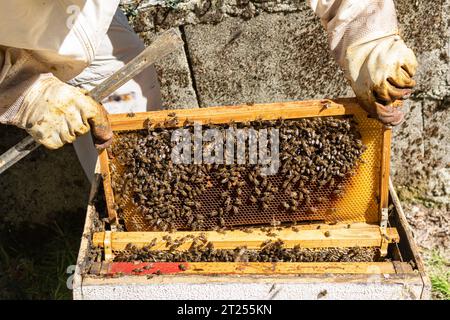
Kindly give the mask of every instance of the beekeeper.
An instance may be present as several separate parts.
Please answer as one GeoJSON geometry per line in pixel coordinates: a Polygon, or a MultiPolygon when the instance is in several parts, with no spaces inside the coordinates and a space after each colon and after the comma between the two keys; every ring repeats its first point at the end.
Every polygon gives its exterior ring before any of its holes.
{"type": "MultiPolygon", "coordinates": [[[[110,113],[141,112],[161,108],[161,96],[155,68],[151,67],[126,84],[100,105],[87,96],[84,90],[89,90],[100,83],[144,49],[143,43],[128,24],[126,17],[118,8],[119,0],[55,0],[51,1],[18,0],[0,2],[0,123],[15,125],[26,130],[34,139],[50,149],[56,149],[67,143],[73,143],[77,154],[88,177],[92,178],[97,154],[94,144],[101,149],[110,143],[112,135],[103,106],[110,113]],[[90,129],[95,141],[87,133],[90,129]]],[[[328,33],[330,47],[336,60],[342,68],[356,95],[366,111],[386,124],[395,125],[402,121],[403,115],[400,109],[392,107],[390,103],[408,95],[415,83],[412,77],[416,70],[417,64],[414,54],[405,44],[399,35],[393,0],[310,0],[310,5],[321,20],[328,33]]]]}

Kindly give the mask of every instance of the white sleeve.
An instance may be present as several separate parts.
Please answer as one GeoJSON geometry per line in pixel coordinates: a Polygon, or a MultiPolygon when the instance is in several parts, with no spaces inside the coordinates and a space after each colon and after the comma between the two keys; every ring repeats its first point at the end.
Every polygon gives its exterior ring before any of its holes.
{"type": "Polygon", "coordinates": [[[38,79],[49,74],[49,68],[33,56],[32,52],[24,49],[12,48],[0,46],[0,123],[7,124],[14,124],[10,122],[19,109],[29,88],[31,88],[38,79]]]}
{"type": "Polygon", "coordinates": [[[0,123],[10,123],[20,106],[27,92],[38,80],[51,74],[63,81],[68,81],[85,69],[95,57],[95,53],[100,41],[106,33],[120,0],[57,0],[47,1],[25,0],[14,1],[0,1],[0,123]]]}
{"type": "Polygon", "coordinates": [[[362,0],[308,0],[310,6],[320,19],[328,34],[330,49],[333,53],[338,63],[343,67],[346,52],[348,48],[385,37],[394,35],[398,33],[396,13],[394,4],[392,0],[372,0],[368,1],[362,0]]]}
{"type": "Polygon", "coordinates": [[[15,0],[13,1],[0,1],[0,45],[37,51],[48,52],[75,60],[81,60],[90,63],[94,58],[96,48],[108,29],[120,0],[57,0],[47,1],[25,0],[15,0]]]}

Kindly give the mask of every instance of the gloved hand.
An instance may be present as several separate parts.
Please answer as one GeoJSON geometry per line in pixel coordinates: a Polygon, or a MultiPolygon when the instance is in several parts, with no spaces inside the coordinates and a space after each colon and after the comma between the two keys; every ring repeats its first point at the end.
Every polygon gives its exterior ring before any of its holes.
{"type": "Polygon", "coordinates": [[[69,85],[62,82],[54,76],[47,76],[40,79],[29,89],[17,113],[12,120],[11,123],[26,130],[35,140],[50,149],[56,149],[61,147],[66,143],[72,143],[78,136],[87,133],[90,128],[95,142],[97,149],[102,149],[107,147],[111,144],[113,134],[107,117],[107,113],[103,106],[95,101],[84,92],[77,88],[69,85]]]}
{"type": "Polygon", "coordinates": [[[394,35],[365,43],[347,49],[346,56],[348,71],[346,74],[357,97],[364,109],[372,116],[378,119],[385,124],[390,125],[396,125],[402,122],[404,115],[400,108],[391,105],[396,100],[403,99],[411,94],[411,89],[415,86],[415,82],[412,78],[416,72],[417,62],[414,53],[409,49],[399,35],[394,35]]]}
{"type": "Polygon", "coordinates": [[[361,104],[367,112],[387,125],[397,125],[403,120],[403,113],[391,104],[394,100],[404,98],[411,93],[411,89],[416,83],[412,79],[417,67],[417,62],[413,52],[408,48],[398,34],[398,28],[394,2],[390,0],[373,0],[369,1],[353,0],[308,0],[311,7],[319,17],[328,34],[330,48],[336,60],[343,70],[361,104]]]}

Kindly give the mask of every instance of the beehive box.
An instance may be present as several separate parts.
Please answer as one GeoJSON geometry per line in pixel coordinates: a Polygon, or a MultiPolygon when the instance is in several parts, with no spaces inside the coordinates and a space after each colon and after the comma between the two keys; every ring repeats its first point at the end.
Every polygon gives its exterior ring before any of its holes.
{"type": "MultiPolygon", "coordinates": [[[[78,274],[82,274],[93,290],[83,296],[87,297],[98,293],[98,285],[107,283],[149,298],[173,298],[178,294],[177,298],[204,297],[209,294],[211,298],[237,298],[229,290],[238,283],[245,284],[252,295],[241,298],[270,297],[267,287],[268,283],[278,283],[285,288],[285,297],[307,298],[326,281],[328,286],[347,288],[347,295],[362,290],[367,294],[363,284],[374,279],[394,295],[406,292],[398,286],[400,280],[413,283],[413,297],[423,296],[424,283],[420,259],[413,252],[403,219],[399,217],[401,208],[397,202],[393,224],[388,225],[390,128],[385,127],[367,115],[354,100],[349,99],[281,103],[261,105],[223,107],[175,111],[180,126],[186,121],[199,121],[219,124],[245,121],[307,118],[318,117],[352,117],[357,121],[361,139],[367,148],[361,156],[363,160],[345,182],[344,195],[329,205],[335,208],[333,215],[325,214],[326,207],[321,208],[312,216],[300,211],[294,220],[304,221],[299,225],[280,225],[268,232],[256,226],[248,227],[244,230],[233,227],[225,233],[216,231],[176,231],[171,233],[149,230],[130,205],[124,212],[125,220],[139,219],[129,226],[144,226],[142,230],[120,231],[115,227],[118,220],[111,182],[111,169],[116,170],[114,160],[106,151],[101,154],[98,171],[101,171],[110,225],[104,230],[93,232],[89,216],[94,217],[94,208],[88,208],[86,236],[89,243],[102,248],[103,260],[86,267],[87,248],[82,248],[79,259],[78,274]],[[281,240],[285,249],[300,248],[304,250],[351,250],[355,248],[374,248],[387,257],[361,262],[343,259],[332,261],[326,259],[310,262],[253,262],[247,261],[207,262],[118,262],[113,258],[133,245],[136,249],[144,248],[152,243],[152,250],[167,250],[167,234],[173,240],[184,238],[189,234],[205,238],[218,250],[228,250],[243,246],[250,250],[257,250],[268,241],[281,240]],[[324,281],[322,275],[343,275],[352,283],[335,284],[335,276],[324,281]],[[206,285],[208,289],[203,293],[193,293],[188,291],[199,285],[206,285]],[[304,292],[305,287],[316,289],[304,292]],[[407,261],[415,263],[414,269],[407,261]],[[386,274],[392,281],[387,282],[386,274]],[[115,278],[124,274],[125,278],[115,278]],[[159,290],[166,292],[164,297],[159,290]],[[130,284],[138,280],[139,284],[130,284]]],[[[166,123],[173,111],[159,111],[133,115],[111,115],[113,130],[119,134],[124,131],[147,129],[150,118],[153,125],[166,123]]],[[[175,250],[180,251],[187,250],[193,242],[191,237],[175,250]]]]}

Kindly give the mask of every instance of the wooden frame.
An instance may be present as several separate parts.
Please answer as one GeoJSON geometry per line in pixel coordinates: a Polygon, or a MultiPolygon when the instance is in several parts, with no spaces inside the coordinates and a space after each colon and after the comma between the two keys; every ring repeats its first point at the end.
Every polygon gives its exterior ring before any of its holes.
{"type": "Polygon", "coordinates": [[[360,262],[356,263],[352,262],[279,262],[275,263],[271,262],[184,262],[180,263],[166,262],[144,263],[122,262],[104,262],[97,263],[92,267],[93,274],[106,276],[129,275],[141,276],[156,275],[224,275],[290,275],[313,274],[361,274],[365,275],[378,274],[396,274],[401,270],[402,274],[414,274],[412,267],[407,263],[403,263],[395,264],[391,262],[360,262]]]}
{"type": "Polygon", "coordinates": [[[116,211],[113,206],[114,202],[114,195],[111,184],[111,175],[110,171],[109,166],[108,154],[106,150],[104,150],[99,153],[99,158],[100,168],[102,175],[104,191],[107,209],[110,225],[114,231],[118,222],[118,216],[116,211]]]}
{"type": "MultiPolygon", "coordinates": [[[[139,248],[149,245],[153,240],[155,243],[152,249],[157,250],[167,250],[170,246],[164,238],[169,236],[172,242],[178,239],[187,239],[176,250],[181,251],[189,249],[193,241],[186,236],[201,237],[214,244],[214,249],[233,249],[240,246],[245,246],[249,249],[259,249],[264,242],[269,241],[282,240],[285,248],[292,248],[298,245],[302,248],[356,247],[379,247],[384,239],[379,226],[361,223],[352,225],[345,224],[337,225],[315,224],[291,227],[280,228],[280,230],[275,229],[269,233],[258,228],[251,228],[243,230],[234,230],[221,233],[216,231],[194,232],[175,232],[171,233],[163,232],[98,232],[93,234],[93,245],[112,250],[124,250],[129,243],[139,248]]],[[[395,228],[386,228],[387,243],[394,243],[400,241],[399,236],[395,228]]]]}
{"type": "Polygon", "coordinates": [[[367,114],[360,106],[355,99],[345,98],[346,99],[328,100],[330,99],[299,101],[261,104],[225,106],[190,109],[164,110],[140,113],[137,113],[132,116],[125,114],[113,114],[109,115],[113,131],[120,131],[144,129],[148,127],[150,116],[152,125],[162,125],[166,119],[170,118],[169,114],[176,114],[178,121],[178,126],[182,126],[186,120],[202,122],[203,124],[212,123],[220,124],[229,123],[231,119],[242,122],[256,120],[259,116],[266,120],[275,120],[281,117],[286,119],[311,117],[336,116],[359,114],[367,114]]]}
{"type": "MultiPolygon", "coordinates": [[[[292,118],[350,115],[368,115],[353,97],[333,100],[328,99],[249,105],[226,106],[195,109],[165,110],[132,114],[132,116],[125,114],[115,114],[109,115],[113,131],[137,130],[147,128],[150,123],[155,126],[164,124],[171,114],[175,114],[178,120],[178,126],[183,126],[186,120],[207,123],[228,123],[232,119],[236,121],[249,121],[261,118],[268,120],[274,120],[282,117],[287,119],[292,118]]],[[[387,209],[388,195],[388,186],[390,153],[391,133],[391,127],[383,126],[382,153],[379,196],[380,210],[380,222],[382,217],[382,209],[387,209]]],[[[105,150],[100,153],[100,165],[103,178],[109,218],[113,226],[117,220],[117,214],[113,208],[114,197],[111,185],[107,151],[105,150]]],[[[396,102],[396,107],[402,103],[396,102]]]]}
{"type": "Polygon", "coordinates": [[[392,131],[390,127],[384,126],[382,145],[382,157],[380,181],[380,214],[382,209],[388,208],[389,196],[389,187],[390,165],[391,143],[392,131]]]}
{"type": "Polygon", "coordinates": [[[384,257],[387,254],[388,244],[389,243],[387,233],[388,212],[389,192],[390,161],[391,145],[391,140],[392,132],[390,128],[391,127],[383,126],[382,153],[381,165],[380,182],[380,226],[381,232],[384,236],[380,246],[381,253],[384,257]]]}
{"type": "MultiPolygon", "coordinates": [[[[267,120],[275,120],[281,117],[286,119],[295,118],[326,116],[357,115],[367,115],[355,99],[341,99],[333,100],[325,99],[321,100],[300,101],[264,104],[215,107],[195,109],[165,110],[141,113],[131,115],[121,114],[110,115],[111,124],[114,131],[138,130],[146,128],[150,125],[155,126],[164,125],[165,121],[176,115],[178,122],[175,126],[182,126],[187,121],[196,121],[204,123],[228,123],[232,120],[237,121],[251,121],[259,118],[267,120]]],[[[384,224],[379,226],[367,225],[363,228],[347,228],[341,226],[341,230],[330,232],[330,236],[324,236],[325,228],[322,224],[322,230],[308,231],[304,230],[296,234],[286,229],[284,240],[289,247],[298,244],[306,248],[336,246],[340,247],[361,246],[381,247],[383,255],[387,253],[387,244],[398,241],[398,234],[392,228],[388,229],[384,224]],[[291,237],[295,240],[291,240],[286,235],[291,237]]],[[[100,155],[100,169],[102,174],[109,218],[112,227],[111,242],[111,251],[118,247],[122,248],[128,243],[138,244],[147,243],[156,237],[158,241],[158,246],[163,246],[162,236],[168,233],[149,232],[133,233],[115,233],[115,224],[118,220],[114,205],[114,196],[111,185],[111,177],[109,169],[108,153],[105,149],[100,155]]],[[[382,135],[382,155],[381,159],[379,200],[380,208],[380,222],[384,219],[383,213],[387,210],[389,191],[388,185],[391,135],[391,128],[384,125],[382,135]]],[[[253,236],[243,235],[241,231],[233,231],[227,240],[216,240],[222,238],[217,234],[209,232],[208,237],[217,246],[228,247],[251,243],[257,248],[267,238],[256,231],[253,236]]],[[[104,234],[96,234],[94,240],[99,246],[105,239],[104,234]]],[[[112,257],[112,252],[108,252],[108,257],[112,257]]],[[[184,234],[179,232],[175,234],[184,234]]]]}

